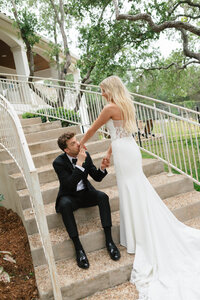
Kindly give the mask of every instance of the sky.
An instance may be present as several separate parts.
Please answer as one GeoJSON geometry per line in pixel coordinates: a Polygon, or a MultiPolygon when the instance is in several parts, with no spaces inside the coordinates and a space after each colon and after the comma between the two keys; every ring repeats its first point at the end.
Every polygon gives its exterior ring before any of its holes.
{"type": "Polygon", "coordinates": [[[160,49],[161,53],[165,58],[169,56],[172,51],[179,47],[180,47],[180,43],[179,43],[176,41],[168,40],[170,39],[166,37],[165,34],[161,34],[158,42],[157,42],[160,49]]]}

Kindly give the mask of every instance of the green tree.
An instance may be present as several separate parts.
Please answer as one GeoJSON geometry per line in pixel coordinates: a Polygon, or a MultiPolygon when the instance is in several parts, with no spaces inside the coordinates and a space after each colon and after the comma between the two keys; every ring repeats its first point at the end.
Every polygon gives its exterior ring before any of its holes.
{"type": "Polygon", "coordinates": [[[179,52],[174,52],[166,59],[162,59],[160,62],[161,65],[171,66],[166,69],[162,68],[143,70],[139,69],[130,71],[132,82],[128,84],[129,89],[133,92],[137,91],[140,94],[147,95],[151,97],[160,99],[165,101],[174,102],[178,102],[186,100],[192,100],[193,95],[200,93],[200,89],[199,85],[200,79],[200,67],[194,64],[185,68],[180,66],[183,65],[182,56],[179,52]],[[175,60],[179,62],[179,64],[174,64],[175,60]]]}
{"type": "MultiPolygon", "coordinates": [[[[183,65],[185,68],[190,64],[200,64],[199,42],[200,32],[200,26],[199,28],[200,20],[200,5],[199,1],[193,0],[194,1],[188,0],[171,0],[165,1],[159,0],[137,1],[128,1],[132,3],[128,13],[120,13],[124,8],[123,1],[112,0],[115,9],[116,19],[121,22],[129,22],[136,25],[140,24],[140,31],[142,35],[144,30],[146,30],[149,32],[155,32],[158,36],[161,32],[165,31],[169,34],[169,29],[173,30],[171,34],[178,32],[182,43],[182,48],[183,54],[186,59],[183,65]]],[[[126,34],[131,34],[131,31],[126,34]]],[[[152,65],[147,63],[150,67],[152,65]]]]}
{"type": "Polygon", "coordinates": [[[35,13],[30,11],[24,2],[25,1],[19,1],[11,0],[12,4],[12,9],[15,20],[14,25],[19,29],[21,37],[23,40],[26,46],[27,51],[27,55],[29,59],[29,66],[30,70],[29,81],[32,81],[32,76],[34,76],[34,53],[33,48],[35,44],[39,42],[40,38],[37,33],[40,29],[40,27],[36,16],[35,13]]]}

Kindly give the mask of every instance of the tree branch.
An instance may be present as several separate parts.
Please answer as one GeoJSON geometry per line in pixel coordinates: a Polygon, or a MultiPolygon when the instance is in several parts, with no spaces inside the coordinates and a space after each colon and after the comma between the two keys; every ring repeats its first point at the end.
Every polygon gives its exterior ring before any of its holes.
{"type": "Polygon", "coordinates": [[[135,68],[131,68],[130,71],[133,70],[142,70],[147,71],[162,70],[166,70],[172,67],[173,66],[175,66],[177,70],[181,70],[187,68],[188,65],[198,63],[196,64],[200,64],[200,62],[192,60],[193,61],[190,61],[181,66],[179,66],[177,62],[174,62],[166,66],[152,67],[147,68],[141,67],[135,68]]]}
{"type": "Polygon", "coordinates": [[[98,25],[99,25],[103,17],[104,12],[106,8],[110,2],[110,0],[108,0],[106,4],[105,4],[103,8],[100,16],[98,20],[98,25]]]}
{"type": "Polygon", "coordinates": [[[200,64],[200,62],[196,61],[190,61],[186,63],[183,65],[184,66],[177,68],[179,69],[183,69],[187,68],[188,65],[198,63],[196,64],[200,64]]]}
{"type": "Polygon", "coordinates": [[[56,18],[58,23],[60,24],[60,20],[59,16],[58,11],[55,5],[54,0],[49,0],[52,6],[55,13],[56,18]]]}
{"type": "Polygon", "coordinates": [[[176,8],[182,4],[187,4],[193,7],[196,7],[200,9],[200,4],[196,3],[193,3],[189,0],[184,0],[186,1],[181,1],[174,6],[170,13],[170,16],[176,9],[176,8]]]}
{"type": "Polygon", "coordinates": [[[121,14],[119,13],[119,9],[117,4],[117,0],[112,0],[115,8],[116,18],[118,20],[123,20],[136,21],[141,20],[147,22],[153,31],[158,33],[168,28],[183,29],[184,29],[193,33],[196,35],[200,36],[200,28],[194,26],[186,22],[176,21],[168,21],[161,23],[163,24],[158,25],[154,23],[152,18],[151,15],[150,15],[146,13],[141,13],[134,15],[125,14],[121,14]]]}
{"type": "Polygon", "coordinates": [[[51,3],[54,10],[57,21],[59,25],[63,41],[64,50],[65,56],[66,59],[63,68],[61,73],[60,71],[60,79],[63,80],[64,78],[64,74],[67,73],[69,68],[71,64],[71,58],[68,45],[67,37],[65,33],[64,22],[64,17],[65,13],[64,12],[63,1],[61,0],[59,0],[59,9],[61,18],[60,16],[59,18],[59,14],[54,2],[54,0],[50,0],[50,4],[51,3]]]}
{"type": "Polygon", "coordinates": [[[179,29],[180,32],[181,30],[181,36],[183,43],[183,51],[185,55],[191,58],[194,58],[198,60],[199,62],[200,60],[200,53],[196,53],[189,50],[188,45],[188,37],[185,30],[183,29],[179,29]]]}
{"type": "Polygon", "coordinates": [[[194,19],[199,19],[200,17],[200,15],[196,16],[189,15],[183,14],[179,14],[181,15],[177,15],[173,18],[176,19],[179,17],[185,17],[190,18],[196,20],[194,19]]]}

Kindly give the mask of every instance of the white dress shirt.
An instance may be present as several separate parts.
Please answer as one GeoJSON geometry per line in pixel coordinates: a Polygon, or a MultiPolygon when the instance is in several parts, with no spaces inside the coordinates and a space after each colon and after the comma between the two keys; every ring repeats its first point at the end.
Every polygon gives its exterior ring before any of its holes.
{"type": "MultiPolygon", "coordinates": [[[[76,158],[74,157],[72,157],[67,154],[66,154],[68,157],[74,168],[76,167],[80,169],[80,170],[84,172],[85,169],[83,167],[76,165],[73,164],[72,159],[76,158]]],[[[77,191],[79,191],[85,189],[85,184],[84,186],[83,180],[82,180],[78,182],[77,187],[77,191]]]]}

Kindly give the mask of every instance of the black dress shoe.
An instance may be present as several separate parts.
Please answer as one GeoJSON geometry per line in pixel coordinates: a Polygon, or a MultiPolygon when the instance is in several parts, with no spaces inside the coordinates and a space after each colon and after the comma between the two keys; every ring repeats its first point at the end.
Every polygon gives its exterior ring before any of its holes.
{"type": "Polygon", "coordinates": [[[115,244],[112,242],[111,242],[106,245],[107,247],[107,249],[111,258],[111,259],[116,261],[120,259],[121,256],[119,251],[115,244]]]}
{"type": "Polygon", "coordinates": [[[84,250],[76,250],[76,256],[77,264],[80,268],[84,269],[88,269],[89,267],[89,262],[85,253],[84,250]]]}

